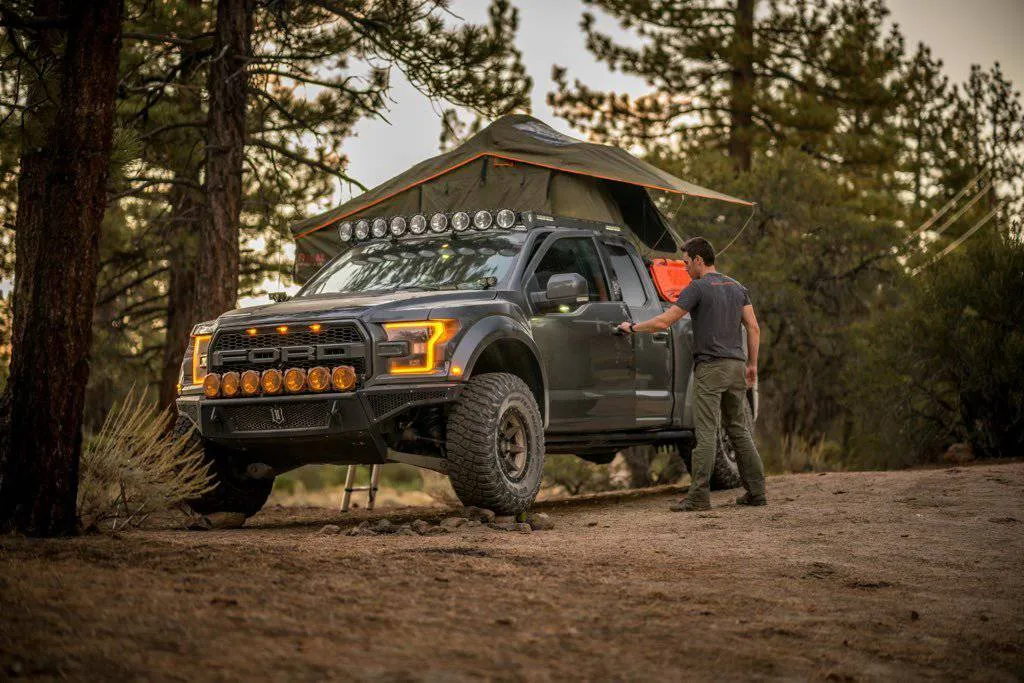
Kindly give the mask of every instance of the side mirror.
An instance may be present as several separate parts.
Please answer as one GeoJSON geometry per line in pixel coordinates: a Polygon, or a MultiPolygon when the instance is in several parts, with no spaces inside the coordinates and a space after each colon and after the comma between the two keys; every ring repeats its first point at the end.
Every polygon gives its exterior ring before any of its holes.
{"type": "Polygon", "coordinates": [[[536,293],[532,296],[534,303],[541,305],[555,305],[584,303],[589,300],[589,287],[587,281],[580,275],[576,273],[553,274],[549,279],[544,293],[536,293]]]}
{"type": "Polygon", "coordinates": [[[269,297],[272,301],[280,303],[288,300],[292,297],[285,292],[269,292],[269,297]]]}

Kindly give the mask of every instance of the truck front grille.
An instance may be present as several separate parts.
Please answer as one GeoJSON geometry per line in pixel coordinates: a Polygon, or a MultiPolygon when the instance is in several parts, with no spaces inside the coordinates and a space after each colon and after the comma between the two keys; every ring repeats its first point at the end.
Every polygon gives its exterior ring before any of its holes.
{"type": "MultiPolygon", "coordinates": [[[[364,344],[365,353],[369,353],[369,344],[359,327],[353,323],[324,323],[320,331],[315,333],[311,331],[305,326],[295,326],[285,336],[271,331],[250,335],[243,330],[225,330],[217,333],[211,344],[209,351],[210,357],[217,351],[240,350],[249,350],[259,348],[280,348],[284,346],[314,346],[320,344],[339,344],[343,343],[364,344]]],[[[298,367],[308,369],[325,363],[313,361],[291,361],[287,363],[233,363],[228,367],[212,368],[219,372],[229,369],[240,373],[249,370],[261,371],[274,367],[283,370],[289,367],[298,367]]],[[[352,366],[360,380],[366,377],[368,370],[367,357],[346,358],[343,362],[336,362],[330,365],[346,364],[352,366]]]]}
{"type": "Polygon", "coordinates": [[[330,426],[330,401],[303,401],[299,402],[264,403],[233,406],[223,406],[224,414],[232,432],[257,432],[290,429],[315,429],[330,426]]]}

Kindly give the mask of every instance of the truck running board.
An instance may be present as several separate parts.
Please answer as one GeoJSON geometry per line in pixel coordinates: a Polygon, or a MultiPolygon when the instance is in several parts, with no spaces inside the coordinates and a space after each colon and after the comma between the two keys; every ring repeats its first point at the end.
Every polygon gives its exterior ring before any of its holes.
{"type": "Polygon", "coordinates": [[[692,443],[694,436],[693,430],[671,430],[667,431],[642,431],[584,435],[576,434],[545,434],[545,441],[546,451],[556,453],[583,453],[658,443],[688,441],[692,443]]]}

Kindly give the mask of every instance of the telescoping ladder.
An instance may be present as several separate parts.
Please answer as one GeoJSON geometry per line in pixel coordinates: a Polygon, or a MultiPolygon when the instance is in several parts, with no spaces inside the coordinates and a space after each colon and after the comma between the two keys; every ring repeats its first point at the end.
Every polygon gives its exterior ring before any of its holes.
{"type": "Polygon", "coordinates": [[[348,465],[344,490],[341,508],[341,512],[348,512],[350,506],[351,498],[353,492],[364,491],[368,491],[368,497],[367,510],[373,510],[379,485],[380,466],[375,464],[371,466],[370,482],[368,486],[355,486],[356,465],[348,465]]]}

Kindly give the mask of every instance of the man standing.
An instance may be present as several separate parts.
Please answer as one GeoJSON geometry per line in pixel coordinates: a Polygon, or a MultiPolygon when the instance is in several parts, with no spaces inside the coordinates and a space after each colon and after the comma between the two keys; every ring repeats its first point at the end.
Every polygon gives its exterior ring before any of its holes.
{"type": "Polygon", "coordinates": [[[691,484],[688,496],[671,507],[672,511],[693,511],[710,509],[710,479],[716,453],[717,431],[720,420],[736,452],[738,468],[746,493],[735,501],[740,505],[766,505],[763,465],[754,443],[745,415],[746,388],[756,384],[759,328],[747,291],[741,284],[715,270],[715,250],[705,238],[695,237],[685,242],[682,248],[684,262],[692,280],[668,310],[652,319],[640,323],[622,322],[618,328],[629,333],[655,332],[667,329],[689,312],[691,316],[694,336],[694,415],[696,444],[692,453],[691,484]],[[743,348],[741,325],[747,330],[747,353],[743,348]]]}

